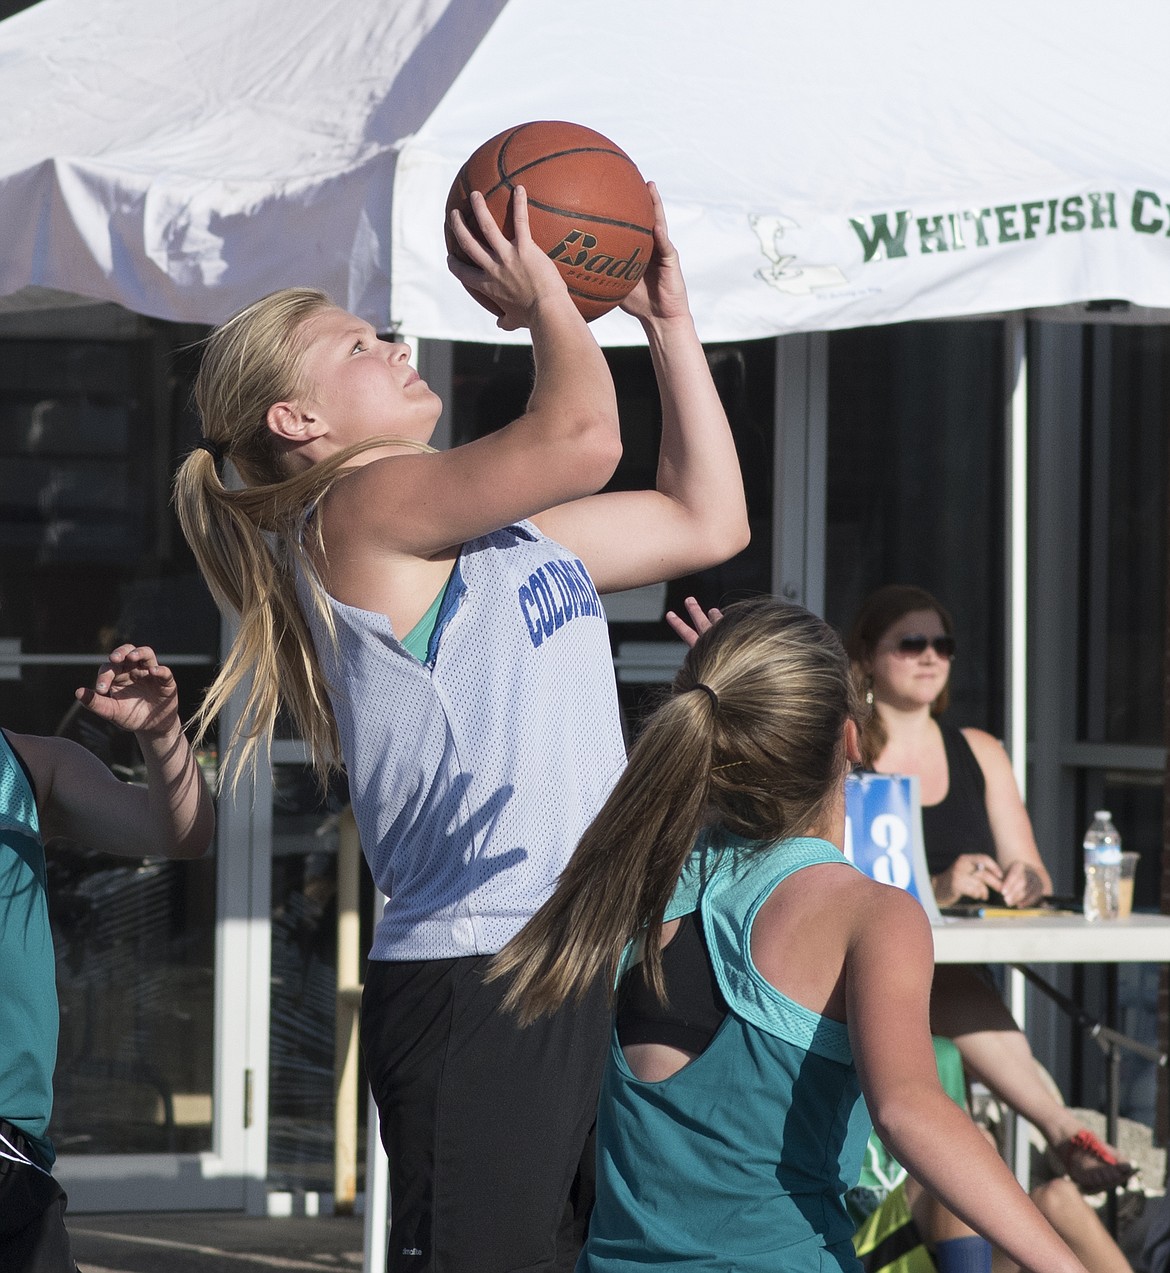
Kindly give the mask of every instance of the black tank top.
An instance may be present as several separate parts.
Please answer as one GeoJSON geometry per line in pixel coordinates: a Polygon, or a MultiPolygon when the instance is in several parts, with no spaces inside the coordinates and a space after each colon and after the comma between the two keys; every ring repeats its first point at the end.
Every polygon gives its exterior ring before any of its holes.
{"type": "Polygon", "coordinates": [[[728,1006],[717,984],[704,934],[695,911],[682,917],[674,936],[662,950],[662,965],[667,997],[667,1004],[661,1004],[645,977],[644,965],[640,962],[624,976],[618,989],[615,1017],[619,1043],[622,1047],[642,1043],[664,1044],[699,1054],[706,1048],[728,1012],[728,1006]]]}
{"type": "Polygon", "coordinates": [[[969,744],[959,729],[940,721],[948,771],[948,790],[943,800],[937,804],[921,808],[927,866],[931,875],[937,875],[949,868],[961,854],[976,853],[996,857],[996,848],[985,805],[985,777],[969,744]]]}

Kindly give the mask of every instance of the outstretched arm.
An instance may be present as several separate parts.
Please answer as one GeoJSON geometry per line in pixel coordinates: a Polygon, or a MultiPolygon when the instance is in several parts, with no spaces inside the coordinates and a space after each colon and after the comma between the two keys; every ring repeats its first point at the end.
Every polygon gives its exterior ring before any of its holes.
{"type": "Polygon", "coordinates": [[[948,1097],[940,1085],[929,1033],[929,991],[933,969],[932,939],[924,911],[912,897],[888,886],[880,886],[869,907],[858,918],[846,961],[847,1017],[854,1056],[876,1132],[908,1171],[961,1219],[1011,1256],[1022,1268],[1037,1273],[1083,1273],[1083,1267],[1038,1212],[1007,1167],[965,1112],[948,1097]]]}
{"type": "Polygon", "coordinates": [[[655,254],[650,267],[622,306],[639,320],[646,332],[662,405],[662,434],[655,490],[605,493],[551,509],[535,519],[543,531],[580,554],[600,591],[607,592],[674,578],[725,561],[748,545],[749,533],[742,477],[731,431],[694,326],[678,255],[669,237],[661,201],[654,184],[649,185],[655,210],[655,254]]]}
{"type": "Polygon", "coordinates": [[[115,649],[101,669],[93,687],[79,689],[75,696],[94,714],[135,733],[147,770],[146,786],[121,782],[90,752],[66,739],[25,736],[13,739],[36,780],[44,837],[68,836],[104,852],[133,856],[201,857],[210,844],[216,822],[210,793],[179,721],[177,688],[171,670],[159,664],[152,648],[124,645],[115,649]]]}

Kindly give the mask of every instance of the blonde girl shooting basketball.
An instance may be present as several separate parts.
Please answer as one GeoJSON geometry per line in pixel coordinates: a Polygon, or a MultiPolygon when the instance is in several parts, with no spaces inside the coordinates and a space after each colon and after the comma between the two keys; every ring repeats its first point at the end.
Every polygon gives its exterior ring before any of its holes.
{"type": "Polygon", "coordinates": [[[607,631],[597,594],[692,572],[728,558],[748,542],[743,490],[734,444],[691,320],[682,278],[656,193],[655,262],[623,305],[644,325],[661,393],[663,430],[656,490],[599,494],[621,455],[617,403],[607,363],[551,261],[531,242],[523,189],[513,196],[514,237],[506,238],[474,195],[475,234],[454,212],[450,227],[468,263],[448,258],[458,280],[501,310],[500,326],[530,328],[536,380],[525,414],[498,432],[440,454],[427,447],[442,404],[408,364],[406,347],[379,341],[371,327],[312,292],[296,290],[265,297],[210,337],[196,389],[205,437],[177,474],[176,500],[185,532],[219,603],[240,616],[239,635],[201,713],[206,724],[239,686],[247,704],[234,746],[238,764],[252,762],[283,698],[322,770],[344,761],[361,838],[375,880],[390,899],[375,933],[363,1004],[363,1046],[391,1165],[390,1269],[502,1271],[571,1268],[588,1190],[571,1187],[595,1105],[608,1019],[604,986],[529,1031],[498,1010],[499,986],[483,984],[483,967],[547,898],[576,843],[625,763],[607,631]],[[225,486],[220,461],[231,462],[244,489],[225,486]]]}

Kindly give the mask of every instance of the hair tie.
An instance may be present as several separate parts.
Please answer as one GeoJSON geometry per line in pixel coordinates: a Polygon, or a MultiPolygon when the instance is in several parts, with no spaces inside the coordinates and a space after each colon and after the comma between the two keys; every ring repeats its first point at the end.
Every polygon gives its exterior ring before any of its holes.
{"type": "Polygon", "coordinates": [[[713,710],[717,711],[719,707],[719,699],[715,691],[709,686],[701,682],[696,682],[693,688],[704,692],[708,697],[711,703],[713,710]]]}
{"type": "Polygon", "coordinates": [[[223,448],[217,443],[205,437],[201,437],[196,441],[194,449],[201,449],[207,451],[212,457],[215,464],[223,463],[224,455],[223,448]]]}

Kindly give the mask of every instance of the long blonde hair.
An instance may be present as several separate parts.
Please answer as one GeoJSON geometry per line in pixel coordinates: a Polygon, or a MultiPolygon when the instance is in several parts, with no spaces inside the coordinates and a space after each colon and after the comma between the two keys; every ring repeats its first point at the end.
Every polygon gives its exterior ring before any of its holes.
{"type": "Polygon", "coordinates": [[[494,960],[491,977],[512,976],[504,1002],[526,1022],[554,1010],[571,997],[579,997],[600,973],[612,984],[626,943],[643,934],[647,975],[660,996],[663,990],[659,943],[663,914],[702,827],[765,845],[821,825],[848,769],[843,727],[858,711],[847,659],[836,632],[808,611],[766,597],[736,604],[689,650],[668,697],[653,714],[631,750],[628,766],[569,862],[552,897],[494,960]]]}
{"type": "MultiPolygon", "coordinates": [[[[953,621],[949,613],[931,593],[915,585],[890,584],[879,588],[866,597],[856,615],[845,642],[858,692],[863,696],[871,686],[871,667],[879,644],[890,628],[907,614],[923,610],[936,612],[946,635],[954,636],[953,621]]],[[[861,764],[871,769],[888,741],[887,733],[878,711],[872,711],[865,716],[860,736],[861,764]]],[[[950,702],[949,679],[931,706],[931,714],[936,717],[945,711],[950,702]]]]}
{"type": "Polygon", "coordinates": [[[219,608],[239,617],[238,635],[193,721],[201,738],[239,686],[247,686],[240,718],[222,752],[233,784],[269,742],[283,700],[322,780],[341,763],[339,741],[321,665],[296,590],[297,569],[304,575],[327,631],[333,633],[332,613],[313,562],[325,560],[319,518],[306,517],[356,454],[391,441],[429,451],[425,445],[400,439],[370,438],[293,475],[267,423],[267,410],[278,401],[300,397],[309,389],[303,372],[305,323],[335,306],[325,292],[291,287],[262,298],[228,320],[207,338],[194,391],[205,443],[185,457],[175,476],[173,496],[182,530],[219,608]],[[220,468],[229,461],[243,483],[242,489],[225,484],[220,468]]]}

